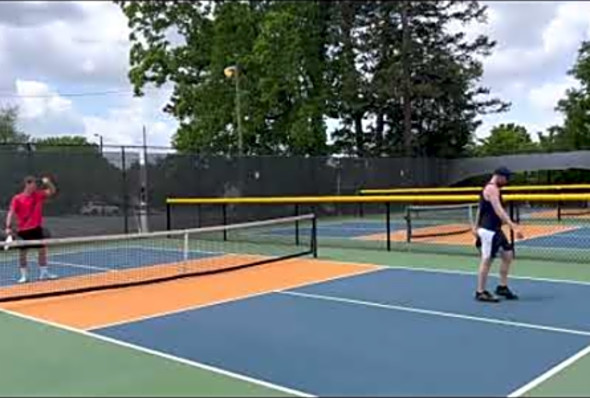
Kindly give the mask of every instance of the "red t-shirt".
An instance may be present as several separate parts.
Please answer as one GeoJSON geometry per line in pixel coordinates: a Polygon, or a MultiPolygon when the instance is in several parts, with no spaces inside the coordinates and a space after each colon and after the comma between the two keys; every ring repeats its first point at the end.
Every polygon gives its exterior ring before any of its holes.
{"type": "Polygon", "coordinates": [[[21,193],[14,196],[11,202],[11,209],[17,217],[19,231],[28,230],[42,226],[43,220],[43,216],[42,212],[43,204],[47,198],[47,194],[42,190],[38,190],[30,195],[28,195],[21,193]]]}

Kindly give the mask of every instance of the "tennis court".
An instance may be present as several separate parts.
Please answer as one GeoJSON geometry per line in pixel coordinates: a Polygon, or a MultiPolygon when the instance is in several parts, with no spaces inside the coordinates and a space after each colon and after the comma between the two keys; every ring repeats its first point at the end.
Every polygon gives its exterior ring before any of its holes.
{"type": "MultiPolygon", "coordinates": [[[[588,240],[590,229],[586,224],[570,224],[565,226],[540,223],[534,223],[522,224],[525,237],[518,245],[527,248],[568,249],[585,250],[589,249],[588,240]]],[[[371,240],[384,242],[386,238],[385,229],[385,220],[350,220],[320,222],[318,228],[318,238],[332,239],[371,240]]],[[[474,240],[470,232],[465,230],[469,228],[469,224],[447,221],[434,225],[428,222],[414,222],[416,236],[421,233],[432,234],[424,237],[417,236],[414,241],[434,244],[453,244],[459,246],[473,246],[474,240]],[[450,230],[449,235],[444,234],[445,230],[450,230]]],[[[395,242],[407,242],[407,225],[404,221],[390,221],[391,239],[395,242]]],[[[279,236],[292,235],[293,231],[289,229],[275,229],[267,233],[279,236]]]]}
{"type": "MultiPolygon", "coordinates": [[[[199,235],[192,239],[139,239],[86,243],[84,247],[68,245],[51,258],[58,272],[70,272],[58,281],[27,283],[28,290],[38,290],[42,286],[64,289],[65,280],[80,283],[81,276],[106,285],[113,279],[130,278],[126,272],[149,269],[192,264],[229,268],[228,256],[241,256],[244,269],[131,287],[3,303],[0,332],[2,351],[12,362],[0,372],[1,395],[176,395],[192,396],[199,395],[439,395],[584,395],[590,390],[586,375],[590,368],[590,318],[584,304],[590,294],[590,269],[582,264],[519,261],[512,286],[523,296],[519,302],[504,302],[491,307],[473,301],[474,257],[416,254],[347,249],[320,248],[320,257],[314,260],[303,237],[313,233],[303,219],[297,220],[303,243],[294,244],[292,220],[285,221],[290,227],[268,223],[252,228],[212,240],[199,235]],[[263,240],[278,230],[292,233],[277,240],[263,240]]],[[[3,271],[14,267],[10,257],[2,265],[3,271]]]]}

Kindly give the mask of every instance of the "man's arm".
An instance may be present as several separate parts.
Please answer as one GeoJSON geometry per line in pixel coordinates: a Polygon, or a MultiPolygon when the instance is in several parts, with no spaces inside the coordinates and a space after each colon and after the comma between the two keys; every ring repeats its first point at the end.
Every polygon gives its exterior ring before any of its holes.
{"type": "Polygon", "coordinates": [[[519,231],[518,225],[512,221],[500,202],[500,198],[499,191],[496,187],[489,187],[487,190],[486,195],[491,203],[493,208],[495,212],[501,220],[513,230],[515,231],[519,231]]]}
{"type": "Polygon", "coordinates": [[[476,212],[476,214],[475,219],[472,224],[471,226],[472,230],[472,232],[476,237],[477,235],[477,229],[479,225],[480,219],[480,210],[479,205],[476,212]]]}
{"type": "Polygon", "coordinates": [[[9,209],[7,213],[5,225],[5,230],[7,235],[9,235],[11,232],[12,220],[14,212],[14,200],[11,204],[9,209]]]}
{"type": "Polygon", "coordinates": [[[51,196],[55,195],[56,191],[57,191],[55,186],[52,182],[49,177],[43,177],[42,181],[43,183],[46,187],[43,191],[47,197],[51,197],[51,196]]]}

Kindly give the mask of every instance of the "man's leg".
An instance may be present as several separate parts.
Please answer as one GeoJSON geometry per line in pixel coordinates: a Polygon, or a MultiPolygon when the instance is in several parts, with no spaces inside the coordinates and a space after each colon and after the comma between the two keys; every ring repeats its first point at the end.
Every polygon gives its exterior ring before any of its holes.
{"type": "Polygon", "coordinates": [[[493,245],[495,232],[483,229],[479,229],[478,234],[479,238],[478,243],[481,255],[481,259],[478,272],[477,287],[475,297],[477,301],[492,302],[496,302],[499,300],[486,290],[487,280],[493,260],[494,254],[494,247],[493,245]]]}
{"type": "Polygon", "coordinates": [[[19,254],[19,262],[20,278],[17,283],[24,283],[28,281],[27,256],[27,250],[25,249],[20,249],[19,254]]]}
{"type": "Polygon", "coordinates": [[[482,258],[479,268],[478,272],[477,287],[477,292],[481,293],[486,290],[487,280],[490,270],[492,263],[492,258],[482,258]]]}
{"type": "Polygon", "coordinates": [[[513,251],[502,251],[501,258],[502,262],[501,263],[499,274],[500,278],[500,286],[508,286],[508,278],[511,265],[514,257],[513,251]]]}
{"type": "Polygon", "coordinates": [[[502,261],[499,274],[500,278],[500,282],[496,290],[496,294],[510,300],[515,300],[519,297],[511,291],[508,287],[508,279],[511,265],[513,261],[514,257],[513,251],[511,247],[507,246],[505,250],[502,251],[502,261]]]}
{"type": "Polygon", "coordinates": [[[40,271],[40,279],[55,279],[58,277],[57,276],[50,273],[48,269],[47,256],[47,248],[48,247],[44,246],[39,249],[38,256],[39,265],[40,271]]]}

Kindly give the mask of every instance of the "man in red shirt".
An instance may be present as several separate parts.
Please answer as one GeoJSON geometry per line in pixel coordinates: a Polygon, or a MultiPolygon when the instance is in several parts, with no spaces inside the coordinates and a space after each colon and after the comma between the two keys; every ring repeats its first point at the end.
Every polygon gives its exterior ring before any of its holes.
{"type": "MultiPolygon", "coordinates": [[[[25,177],[23,191],[13,197],[6,220],[6,235],[12,235],[11,225],[13,216],[16,216],[18,224],[17,235],[24,240],[41,240],[46,238],[43,226],[43,206],[46,199],[54,195],[57,190],[49,178],[45,177],[42,180],[44,188],[39,190],[35,177],[25,177]]],[[[47,248],[44,246],[29,246],[23,248],[20,252],[20,270],[21,276],[18,282],[23,283],[28,282],[27,259],[27,248],[38,248],[38,262],[40,269],[40,279],[56,279],[55,275],[49,273],[47,263],[47,248]]]]}

